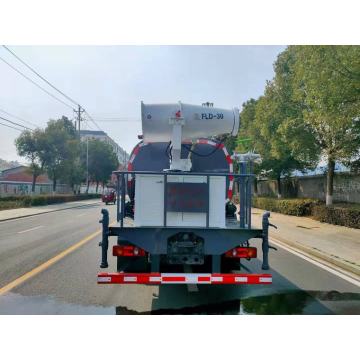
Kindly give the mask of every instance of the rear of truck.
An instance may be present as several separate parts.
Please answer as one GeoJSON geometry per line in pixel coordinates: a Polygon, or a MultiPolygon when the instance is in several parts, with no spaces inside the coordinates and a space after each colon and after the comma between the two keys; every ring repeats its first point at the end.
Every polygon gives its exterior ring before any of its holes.
{"type": "Polygon", "coordinates": [[[223,143],[207,139],[198,139],[194,145],[184,143],[182,147],[183,157],[191,156],[192,170],[188,172],[164,171],[169,165],[169,143],[150,143],[140,142],[134,149],[130,157],[127,170],[114,172],[117,178],[117,226],[109,226],[108,212],[104,208],[102,221],[103,231],[101,268],[108,268],[109,239],[114,238],[115,242],[112,246],[112,255],[117,258],[117,269],[113,272],[102,272],[98,274],[98,284],[272,284],[268,261],[269,245],[268,241],[269,213],[264,213],[261,228],[254,228],[251,224],[251,186],[253,177],[250,163],[241,163],[239,173],[235,173],[232,160],[223,143]],[[254,243],[256,238],[262,238],[262,262],[257,273],[250,273],[245,263],[256,261],[258,250],[254,243]],[[232,201],[234,190],[241,201],[237,206],[232,201]]]}
{"type": "Polygon", "coordinates": [[[269,270],[268,259],[269,246],[268,239],[269,213],[264,213],[262,228],[252,228],[251,223],[252,157],[234,156],[239,164],[239,173],[234,171],[233,161],[224,144],[215,138],[219,136],[236,136],[240,125],[239,110],[184,104],[180,102],[172,104],[141,104],[142,140],[131,153],[127,170],[114,172],[117,178],[117,226],[109,226],[108,210],[103,209],[103,231],[101,268],[108,268],[107,256],[110,236],[118,239],[112,250],[112,254],[117,257],[117,272],[98,273],[98,284],[268,284],[272,282],[271,274],[262,272],[250,273],[242,263],[247,260],[252,261],[257,258],[257,249],[253,244],[255,238],[262,238],[262,270],[269,270]],[[234,189],[238,190],[240,202],[239,211],[232,201],[234,189]]]}

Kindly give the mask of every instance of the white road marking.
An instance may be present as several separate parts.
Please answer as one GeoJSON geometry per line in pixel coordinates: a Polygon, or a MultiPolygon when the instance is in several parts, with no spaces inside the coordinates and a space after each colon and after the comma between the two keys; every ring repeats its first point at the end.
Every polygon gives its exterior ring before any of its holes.
{"type": "Polygon", "coordinates": [[[82,214],[77,215],[77,217],[81,217],[86,215],[86,213],[82,213],[82,214]]]}
{"type": "MultiPolygon", "coordinates": [[[[269,238],[270,242],[291,253],[317,266],[353,284],[359,287],[360,287],[360,281],[357,280],[327,265],[326,265],[317,258],[310,255],[300,250],[291,247],[273,239],[274,238],[269,238]]],[[[331,265],[335,267],[337,265],[331,265]]]]}
{"type": "Polygon", "coordinates": [[[35,230],[41,228],[45,226],[43,225],[41,225],[39,226],[25,230],[18,232],[18,234],[20,234],[35,230]]]}

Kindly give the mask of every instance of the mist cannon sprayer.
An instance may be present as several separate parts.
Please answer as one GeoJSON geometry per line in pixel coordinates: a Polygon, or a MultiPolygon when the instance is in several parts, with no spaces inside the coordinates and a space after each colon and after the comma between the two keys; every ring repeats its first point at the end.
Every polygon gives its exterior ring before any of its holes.
{"type": "Polygon", "coordinates": [[[141,103],[142,133],[144,142],[171,142],[171,154],[170,171],[191,171],[191,158],[181,159],[181,146],[182,142],[191,142],[200,138],[205,138],[228,134],[232,136],[236,136],[239,129],[239,111],[236,107],[230,110],[212,107],[184,104],[180,102],[171,104],[147,104],[141,103]]]}

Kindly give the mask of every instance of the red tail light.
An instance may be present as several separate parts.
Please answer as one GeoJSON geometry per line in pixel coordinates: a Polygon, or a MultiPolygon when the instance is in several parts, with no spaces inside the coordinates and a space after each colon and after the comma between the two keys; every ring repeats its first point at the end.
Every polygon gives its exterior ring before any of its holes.
{"type": "Polygon", "coordinates": [[[255,247],[237,247],[233,249],[228,251],[225,253],[225,257],[238,258],[256,258],[257,256],[257,248],[255,247]]]}
{"type": "Polygon", "coordinates": [[[145,250],[142,249],[138,247],[131,245],[117,245],[113,246],[113,256],[124,256],[128,257],[141,256],[145,256],[146,254],[145,250]]]}

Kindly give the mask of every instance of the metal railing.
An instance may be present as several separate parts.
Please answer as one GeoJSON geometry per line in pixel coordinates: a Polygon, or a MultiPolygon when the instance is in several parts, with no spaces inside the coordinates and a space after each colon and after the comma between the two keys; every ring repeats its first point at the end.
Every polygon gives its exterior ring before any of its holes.
{"type": "Polygon", "coordinates": [[[209,228],[209,195],[210,177],[221,177],[232,178],[234,184],[238,184],[239,190],[240,209],[239,213],[239,227],[251,229],[251,211],[252,183],[254,176],[253,174],[246,174],[246,167],[240,168],[240,174],[232,173],[206,172],[187,172],[165,171],[132,171],[122,170],[113,172],[117,177],[117,221],[120,222],[120,226],[124,228],[125,208],[125,200],[129,178],[131,175],[131,179],[136,179],[136,175],[159,175],[163,176],[164,186],[164,206],[163,223],[165,228],[167,225],[167,200],[166,202],[167,192],[168,176],[174,175],[177,176],[201,176],[206,177],[207,193],[206,228],[209,228]]]}

